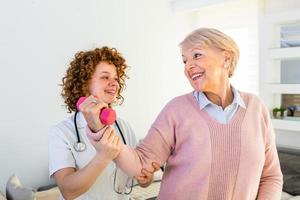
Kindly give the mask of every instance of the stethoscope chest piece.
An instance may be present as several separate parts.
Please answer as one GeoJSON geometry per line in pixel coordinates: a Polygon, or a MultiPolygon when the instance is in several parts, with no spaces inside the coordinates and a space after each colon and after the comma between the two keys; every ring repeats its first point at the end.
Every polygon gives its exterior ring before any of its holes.
{"type": "Polygon", "coordinates": [[[86,150],[86,144],[80,140],[80,138],[77,125],[76,119],[78,112],[78,111],[75,112],[74,121],[75,129],[77,138],[77,142],[74,143],[74,146],[73,146],[76,152],[82,152],[86,150]]]}
{"type": "Polygon", "coordinates": [[[74,144],[74,148],[77,152],[81,152],[85,151],[86,148],[86,144],[82,142],[77,142],[75,143],[74,144]]]}

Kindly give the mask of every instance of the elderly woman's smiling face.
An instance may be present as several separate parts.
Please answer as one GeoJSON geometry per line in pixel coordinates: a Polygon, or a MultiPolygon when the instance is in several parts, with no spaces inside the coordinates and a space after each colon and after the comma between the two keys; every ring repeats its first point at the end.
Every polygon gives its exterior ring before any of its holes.
{"type": "Polygon", "coordinates": [[[228,78],[228,71],[226,61],[228,59],[226,55],[226,51],[221,50],[213,47],[203,46],[197,46],[185,45],[181,47],[182,55],[182,59],[185,66],[184,72],[190,83],[194,89],[194,90],[204,92],[213,92],[219,89],[224,84],[224,80],[228,78]]]}

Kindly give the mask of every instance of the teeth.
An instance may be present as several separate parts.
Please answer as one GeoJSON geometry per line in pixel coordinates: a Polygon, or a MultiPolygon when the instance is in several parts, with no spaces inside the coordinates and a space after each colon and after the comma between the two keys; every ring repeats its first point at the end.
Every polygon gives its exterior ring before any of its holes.
{"type": "Polygon", "coordinates": [[[198,78],[204,74],[202,73],[198,73],[191,76],[193,77],[191,77],[193,80],[197,78],[198,78]]]}

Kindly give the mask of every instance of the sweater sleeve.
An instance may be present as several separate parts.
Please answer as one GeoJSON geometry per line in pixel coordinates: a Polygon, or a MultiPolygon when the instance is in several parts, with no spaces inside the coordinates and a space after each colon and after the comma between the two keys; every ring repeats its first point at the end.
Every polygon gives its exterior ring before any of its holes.
{"type": "Polygon", "coordinates": [[[164,164],[170,155],[175,144],[174,122],[168,108],[164,108],[159,115],[149,130],[145,138],[138,144],[136,148],[131,148],[123,144],[121,151],[119,155],[115,160],[116,164],[126,173],[131,176],[135,176],[140,174],[142,167],[150,171],[153,171],[152,162],[156,162],[162,165],[164,164]]]}
{"type": "Polygon", "coordinates": [[[277,151],[276,147],[274,130],[271,123],[270,117],[266,108],[264,108],[264,112],[263,114],[265,122],[265,136],[266,140],[265,157],[265,161],[260,181],[259,189],[257,197],[258,200],[280,200],[281,194],[282,192],[283,178],[281,170],[277,151]]]}

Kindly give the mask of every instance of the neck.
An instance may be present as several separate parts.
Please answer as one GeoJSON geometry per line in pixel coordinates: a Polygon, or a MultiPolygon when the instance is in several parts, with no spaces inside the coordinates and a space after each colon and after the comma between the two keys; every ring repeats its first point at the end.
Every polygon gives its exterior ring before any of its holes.
{"type": "Polygon", "coordinates": [[[209,100],[215,104],[222,107],[224,109],[229,105],[232,103],[234,96],[232,91],[231,88],[229,81],[223,86],[218,88],[210,91],[204,91],[204,93],[209,100]]]}

